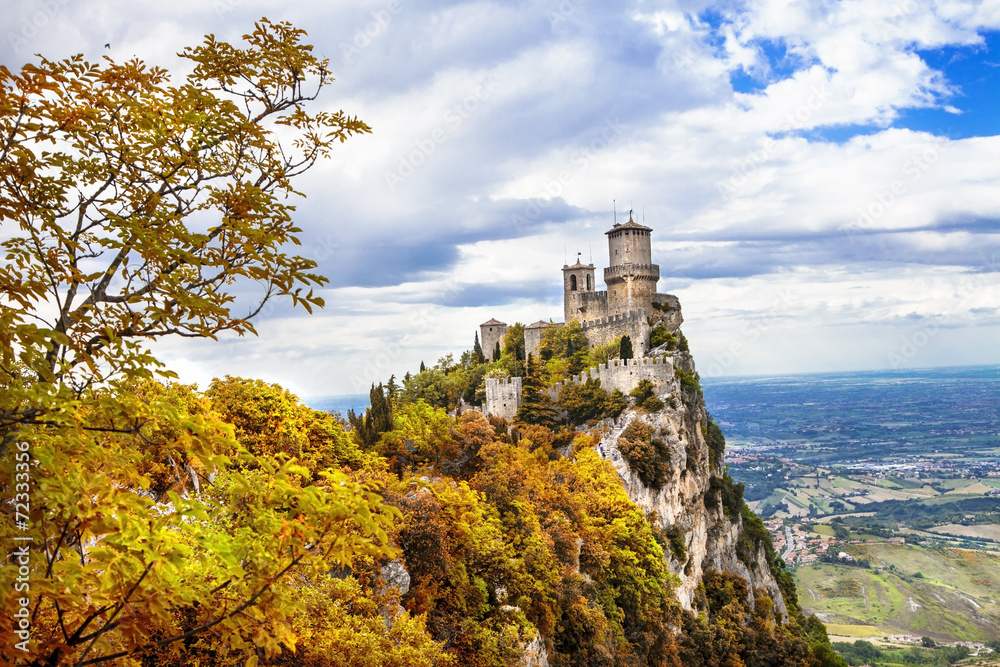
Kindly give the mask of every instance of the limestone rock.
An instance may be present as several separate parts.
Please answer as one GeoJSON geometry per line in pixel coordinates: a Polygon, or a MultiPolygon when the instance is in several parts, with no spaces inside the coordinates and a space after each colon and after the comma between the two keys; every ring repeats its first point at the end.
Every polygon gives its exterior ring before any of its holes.
{"type": "Polygon", "coordinates": [[[518,664],[521,667],[549,667],[546,648],[541,636],[537,635],[532,641],[523,646],[522,656],[518,664]]]}
{"type": "Polygon", "coordinates": [[[385,580],[387,588],[396,588],[400,597],[409,591],[411,580],[410,576],[400,559],[395,559],[383,565],[381,572],[382,578],[385,580]]]}
{"type": "MultiPolygon", "coordinates": [[[[751,590],[749,604],[754,605],[753,594],[765,594],[772,598],[777,616],[787,619],[787,610],[763,547],[755,549],[749,563],[742,562],[737,553],[737,545],[743,528],[741,519],[732,522],[709,492],[712,476],[723,477],[724,460],[713,460],[701,429],[708,417],[701,395],[682,387],[678,377],[671,382],[659,385],[657,392],[665,406],[652,414],[636,408],[628,410],[616,422],[603,425],[604,433],[596,450],[615,467],[630,498],[652,516],[661,529],[679,530],[684,544],[685,559],[682,563],[670,552],[670,570],[680,578],[681,583],[676,592],[683,607],[690,610],[695,606],[697,590],[705,571],[710,568],[738,575],[747,581],[751,590]],[[650,488],[630,466],[618,447],[623,433],[634,422],[640,422],[667,445],[670,460],[665,481],[658,489],[650,488]]],[[[688,353],[677,353],[673,360],[676,367],[688,373],[694,373],[694,365],[688,353]]]]}

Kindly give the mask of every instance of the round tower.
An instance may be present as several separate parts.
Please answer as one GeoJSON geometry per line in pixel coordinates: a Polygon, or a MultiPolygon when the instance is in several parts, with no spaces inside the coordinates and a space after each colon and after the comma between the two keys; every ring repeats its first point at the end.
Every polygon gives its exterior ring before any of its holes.
{"type": "Polygon", "coordinates": [[[587,294],[594,294],[596,286],[594,274],[596,269],[593,264],[582,264],[578,256],[577,262],[573,265],[564,265],[563,269],[564,281],[564,321],[569,322],[575,319],[585,319],[588,302],[587,294]]]}
{"type": "Polygon", "coordinates": [[[626,224],[617,224],[607,232],[609,247],[609,267],[604,270],[604,278],[608,291],[608,316],[638,310],[652,311],[652,303],[659,277],[659,266],[651,263],[651,229],[632,221],[631,216],[626,224]]]}

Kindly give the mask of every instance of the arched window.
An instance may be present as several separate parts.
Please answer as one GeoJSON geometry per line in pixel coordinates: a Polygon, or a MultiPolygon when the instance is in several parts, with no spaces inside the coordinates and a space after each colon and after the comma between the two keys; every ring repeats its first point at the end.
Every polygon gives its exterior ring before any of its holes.
{"type": "Polygon", "coordinates": [[[577,291],[577,278],[575,275],[571,275],[570,278],[570,290],[573,291],[577,291]]]}
{"type": "Polygon", "coordinates": [[[592,289],[591,284],[591,276],[588,274],[586,277],[586,290],[589,291],[592,289]]]}

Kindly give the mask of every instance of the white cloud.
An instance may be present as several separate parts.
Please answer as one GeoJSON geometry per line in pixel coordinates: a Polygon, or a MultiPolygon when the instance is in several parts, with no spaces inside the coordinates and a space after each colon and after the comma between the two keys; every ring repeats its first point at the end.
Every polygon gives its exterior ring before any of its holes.
{"type": "MultiPolygon", "coordinates": [[[[309,318],[278,310],[259,326],[261,337],[216,345],[175,341],[161,347],[173,366],[200,382],[225,373],[262,376],[309,395],[344,393],[470,346],[476,325],[494,315],[509,322],[560,316],[560,263],[579,249],[603,267],[612,198],[654,227],[654,252],[664,274],[659,288],[682,296],[690,339],[704,371],[720,361],[747,322],[770,314],[775,296],[793,288],[796,297],[726,369],[733,373],[883,367],[894,345],[935,317],[941,331],[912,361],[926,365],[998,361],[996,253],[1000,252],[1000,137],[951,139],[897,127],[901,112],[917,108],[962,109],[952,81],[925,63],[917,50],[953,46],[982,49],[984,31],[1000,27],[996,2],[797,2],[762,0],[725,6],[711,15],[681,2],[637,3],[625,7],[568,1],[424,3],[386,1],[288,4],[222,0],[214,3],[67,3],[20,48],[8,37],[0,46],[0,62],[15,67],[32,53],[138,56],[175,68],[174,53],[210,31],[231,40],[250,29],[255,18],[289,19],[306,29],[338,78],[321,100],[322,107],[356,114],[374,126],[374,135],[352,138],[299,184],[309,198],[298,205],[305,249],[334,280],[323,314],[309,318]],[[838,143],[819,139],[824,131],[856,125],[878,128],[838,143]],[[743,69],[755,78],[755,91],[734,93],[729,76],[743,69]],[[977,276],[977,288],[967,295],[962,285],[977,276]]],[[[8,2],[11,35],[32,9],[8,2]]]]}

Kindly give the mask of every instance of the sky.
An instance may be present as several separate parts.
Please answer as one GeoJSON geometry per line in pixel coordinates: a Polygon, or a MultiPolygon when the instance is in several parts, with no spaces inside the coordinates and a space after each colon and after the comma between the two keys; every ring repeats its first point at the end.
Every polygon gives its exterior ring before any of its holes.
{"type": "Polygon", "coordinates": [[[303,28],[336,77],[313,108],[345,111],[370,123],[374,133],[352,138],[300,180],[296,223],[303,229],[300,253],[315,259],[331,283],[321,291],[327,306],[312,315],[279,303],[264,312],[256,337],[161,342],[156,352],[186,381],[202,385],[227,374],[275,381],[306,397],[366,392],[369,385],[470,348],[479,324],[493,317],[509,323],[562,319],[561,266],[577,257],[607,267],[606,230],[629,214],[653,229],[653,257],[660,267],[659,291],[680,297],[691,348],[702,376],[759,375],[1000,363],[1000,1],[685,2],[566,0],[508,2],[185,0],[168,1],[0,0],[4,18],[0,63],[16,69],[40,53],[51,59],[82,53],[89,58],[136,58],[177,71],[184,66],[174,54],[209,34],[235,42],[262,16],[303,28]]]}

